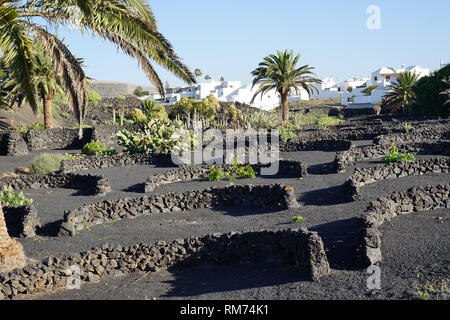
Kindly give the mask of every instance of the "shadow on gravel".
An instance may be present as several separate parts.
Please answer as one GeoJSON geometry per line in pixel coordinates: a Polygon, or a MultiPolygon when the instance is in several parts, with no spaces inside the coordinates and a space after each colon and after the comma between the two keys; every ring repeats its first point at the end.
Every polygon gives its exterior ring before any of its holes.
{"type": "Polygon", "coordinates": [[[172,289],[162,297],[188,297],[211,293],[218,293],[268,287],[274,287],[285,284],[302,281],[309,281],[306,275],[302,274],[297,268],[293,267],[288,268],[271,265],[241,264],[221,265],[205,262],[191,266],[184,266],[178,265],[168,269],[174,278],[173,280],[165,281],[172,289]]]}
{"type": "Polygon", "coordinates": [[[331,268],[338,270],[360,270],[363,268],[357,259],[355,251],[356,242],[358,234],[357,218],[351,218],[349,219],[336,221],[308,228],[311,231],[316,231],[322,239],[325,247],[327,257],[331,268]]]}
{"type": "Polygon", "coordinates": [[[308,192],[306,192],[297,200],[305,205],[323,206],[327,206],[341,204],[349,202],[345,198],[344,190],[343,185],[340,185],[308,192]]]}
{"type": "Polygon", "coordinates": [[[333,162],[328,162],[326,163],[317,164],[313,165],[308,165],[307,172],[312,175],[334,174],[336,173],[334,169],[334,165],[333,162]]]}
{"type": "Polygon", "coordinates": [[[39,228],[37,228],[36,233],[38,236],[49,237],[58,237],[58,234],[60,230],[61,225],[63,221],[64,220],[58,220],[46,224],[43,226],[39,228]]]}
{"type": "Polygon", "coordinates": [[[144,193],[145,187],[145,183],[138,183],[122,190],[123,192],[130,193],[144,193]]]}

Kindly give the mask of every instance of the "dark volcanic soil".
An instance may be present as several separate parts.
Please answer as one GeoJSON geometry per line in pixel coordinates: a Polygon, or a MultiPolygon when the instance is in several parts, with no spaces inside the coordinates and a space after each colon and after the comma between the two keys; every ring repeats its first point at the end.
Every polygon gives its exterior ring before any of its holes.
{"type": "MultiPolygon", "coordinates": [[[[297,159],[306,162],[309,167],[309,175],[301,180],[281,176],[263,177],[232,182],[238,184],[260,184],[281,183],[294,187],[297,199],[303,206],[297,210],[272,211],[243,208],[231,208],[224,210],[204,209],[178,213],[158,214],[96,226],[82,232],[74,237],[55,238],[55,229],[62,218],[65,210],[74,209],[82,205],[104,200],[143,196],[140,189],[148,176],[168,169],[154,166],[140,166],[86,171],[93,173],[100,173],[110,178],[113,191],[105,197],[83,196],[77,190],[65,189],[43,190],[28,190],[24,193],[33,199],[44,227],[35,238],[18,240],[23,244],[28,257],[38,259],[63,253],[77,253],[105,243],[127,245],[139,243],[152,243],[162,240],[170,241],[176,239],[216,232],[249,231],[268,229],[274,230],[302,226],[318,232],[323,239],[332,272],[317,283],[307,281],[293,268],[282,268],[265,265],[235,265],[223,266],[204,264],[193,266],[175,266],[170,269],[147,275],[139,272],[115,279],[104,279],[100,283],[83,285],[80,290],[63,291],[30,296],[37,299],[286,299],[410,299],[414,297],[416,284],[449,278],[449,263],[450,241],[448,233],[450,213],[448,209],[413,214],[396,218],[382,227],[383,259],[380,265],[382,280],[381,291],[368,291],[366,270],[360,268],[353,257],[352,246],[356,230],[355,217],[362,213],[370,202],[384,194],[408,189],[412,186],[449,183],[450,174],[409,177],[375,183],[362,188],[363,201],[348,203],[344,202],[343,184],[355,167],[350,167],[345,174],[332,173],[331,167],[335,152],[288,152],[280,156],[285,159],[297,159]],[[291,219],[299,214],[307,219],[300,224],[292,224],[291,219]]],[[[155,193],[177,192],[231,184],[226,181],[218,182],[194,181],[161,186],[155,193]]],[[[33,155],[22,157],[0,157],[0,174],[8,172],[19,166],[26,166],[33,155]]],[[[383,164],[380,160],[360,162],[356,166],[372,166],[383,164]]],[[[372,141],[359,141],[357,145],[367,145],[372,141]]]]}

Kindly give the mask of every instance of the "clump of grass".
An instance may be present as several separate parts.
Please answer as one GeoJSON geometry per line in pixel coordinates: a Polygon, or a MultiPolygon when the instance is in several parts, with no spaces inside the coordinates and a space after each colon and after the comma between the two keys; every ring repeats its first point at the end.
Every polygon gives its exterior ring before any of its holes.
{"type": "Polygon", "coordinates": [[[392,143],[389,151],[389,154],[384,157],[383,160],[385,163],[389,163],[410,162],[414,162],[415,160],[415,156],[409,153],[400,153],[397,148],[395,144],[396,143],[392,143]]]}
{"type": "Polygon", "coordinates": [[[91,155],[96,155],[105,150],[105,146],[104,144],[97,141],[92,141],[84,145],[81,151],[82,154],[91,155]]]}
{"type": "Polygon", "coordinates": [[[224,175],[224,171],[222,169],[218,168],[216,169],[214,165],[213,165],[209,167],[209,171],[207,179],[210,181],[218,181],[222,180],[224,175]]]}
{"type": "Polygon", "coordinates": [[[0,192],[0,201],[2,205],[23,206],[32,204],[33,200],[25,197],[22,191],[18,193],[13,190],[11,186],[6,187],[6,185],[0,192]]]}

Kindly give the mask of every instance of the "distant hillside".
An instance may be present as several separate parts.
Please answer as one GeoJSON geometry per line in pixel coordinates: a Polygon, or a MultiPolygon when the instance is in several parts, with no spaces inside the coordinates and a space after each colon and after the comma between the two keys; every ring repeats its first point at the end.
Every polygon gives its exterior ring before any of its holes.
{"type": "Polygon", "coordinates": [[[156,89],[154,87],[128,83],[124,82],[108,81],[90,81],[90,90],[93,90],[97,92],[104,98],[112,98],[120,96],[132,95],[134,90],[139,86],[143,88],[143,90],[149,91],[151,93],[156,93],[156,89]]]}

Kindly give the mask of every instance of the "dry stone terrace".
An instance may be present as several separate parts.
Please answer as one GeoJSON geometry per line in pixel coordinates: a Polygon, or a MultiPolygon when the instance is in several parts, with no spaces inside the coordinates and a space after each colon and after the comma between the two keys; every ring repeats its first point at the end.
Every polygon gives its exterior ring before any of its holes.
{"type": "MultiPolygon", "coordinates": [[[[10,244],[22,245],[26,257],[35,261],[21,262],[20,268],[0,275],[0,299],[112,299],[130,295],[139,300],[149,296],[161,299],[183,298],[188,299],[346,299],[412,299],[415,289],[411,284],[419,272],[424,279],[437,280],[448,277],[446,254],[450,247],[448,236],[449,211],[448,194],[450,178],[448,153],[450,121],[443,119],[409,121],[414,127],[413,132],[403,133],[399,121],[373,119],[345,123],[336,129],[300,131],[298,137],[280,144],[282,163],[289,164],[275,176],[256,176],[256,178],[214,182],[198,179],[205,169],[176,168],[165,155],[88,157],[80,160],[62,161],[61,172],[45,177],[26,176],[1,180],[33,199],[33,208],[4,208],[10,244]],[[386,165],[381,158],[392,142],[398,143],[400,151],[416,154],[416,161],[408,164],[386,165]],[[366,267],[371,264],[379,265],[383,273],[383,289],[375,292],[366,288],[366,267]],[[67,268],[73,265],[81,267],[82,290],[63,290],[67,284],[67,268]],[[96,176],[108,182],[108,192],[80,192],[86,189],[98,190],[96,176]],[[71,176],[91,177],[85,186],[68,181],[71,176]],[[396,237],[396,230],[408,230],[401,240],[396,237]],[[303,217],[304,221],[294,223],[292,217],[303,217]],[[413,260],[413,269],[403,266],[413,260]],[[411,240],[415,233],[422,241],[411,240]]],[[[37,135],[17,137],[13,134],[0,139],[2,147],[24,151],[15,156],[0,156],[0,174],[8,173],[15,167],[24,166],[40,149],[53,148],[46,138],[39,145],[37,135]]],[[[55,148],[76,148],[52,152],[75,152],[81,145],[64,143],[55,148]]],[[[114,133],[94,130],[92,134],[107,141],[114,133]]]]}

